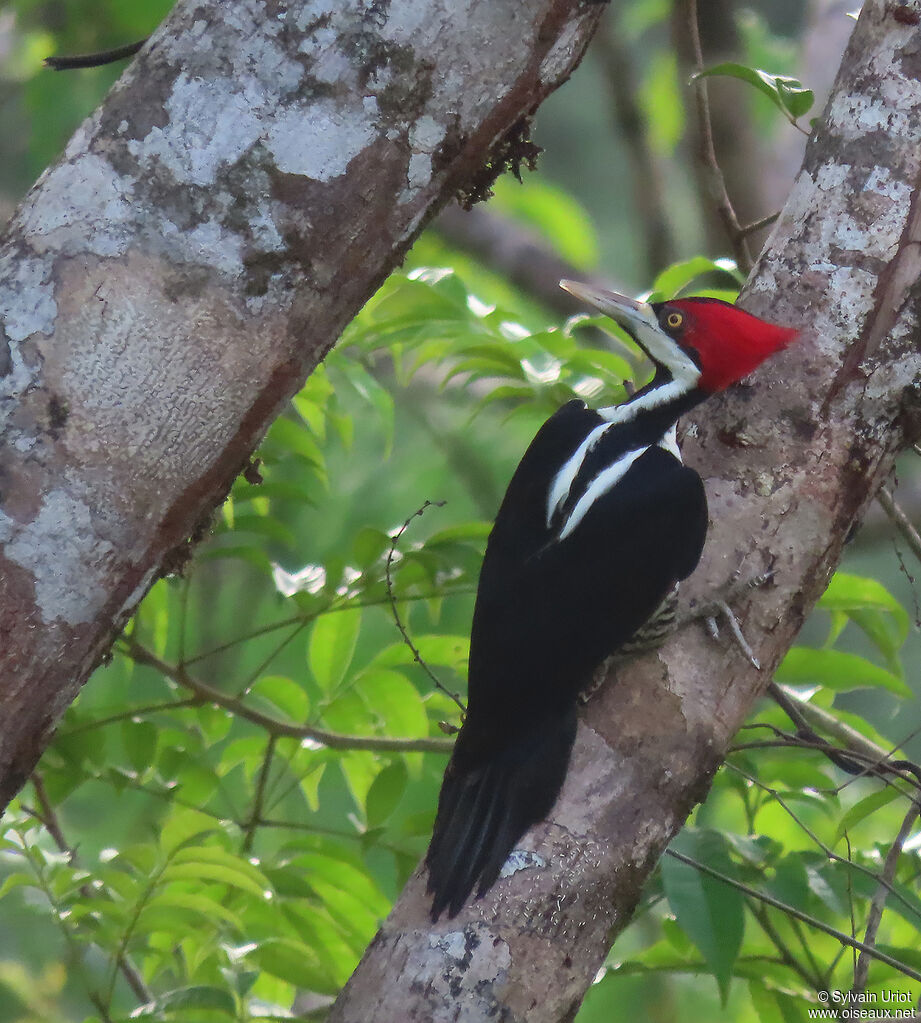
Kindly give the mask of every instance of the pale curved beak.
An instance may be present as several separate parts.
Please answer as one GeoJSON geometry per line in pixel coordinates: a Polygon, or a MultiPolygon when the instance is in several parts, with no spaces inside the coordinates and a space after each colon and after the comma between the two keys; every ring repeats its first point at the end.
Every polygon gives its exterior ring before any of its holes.
{"type": "Polygon", "coordinates": [[[577,282],[562,279],[560,286],[574,296],[591,305],[620,325],[646,353],[653,362],[667,370],[675,380],[685,382],[688,387],[694,386],[701,375],[699,367],[674,339],[659,326],[657,316],[651,305],[616,293],[610,292],[577,282]]]}
{"type": "Polygon", "coordinates": [[[642,327],[658,329],[657,317],[650,305],[617,293],[607,291],[585,284],[569,280],[561,280],[558,286],[612,319],[627,331],[635,339],[641,342],[642,327]]]}

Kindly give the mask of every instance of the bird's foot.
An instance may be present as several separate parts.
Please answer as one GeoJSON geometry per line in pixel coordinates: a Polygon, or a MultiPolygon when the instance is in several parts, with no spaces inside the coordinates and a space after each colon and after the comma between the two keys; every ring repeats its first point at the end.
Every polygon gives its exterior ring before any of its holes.
{"type": "MultiPolygon", "coordinates": [[[[751,663],[757,670],[761,670],[761,664],[744,636],[737,618],[728,603],[722,599],[714,602],[718,610],[728,625],[731,633],[737,644],[751,663]]],[[[710,614],[705,617],[705,622],[710,635],[717,641],[720,635],[717,615],[710,614]]]]}
{"type": "Polygon", "coordinates": [[[703,619],[711,636],[718,641],[720,634],[718,619],[723,617],[735,642],[756,669],[761,670],[761,665],[742,631],[738,620],[730,606],[730,601],[742,595],[749,590],[763,586],[772,580],[773,572],[769,571],[746,579],[734,578],[719,597],[694,608],[678,622],[679,627],[691,621],[703,619]]]}

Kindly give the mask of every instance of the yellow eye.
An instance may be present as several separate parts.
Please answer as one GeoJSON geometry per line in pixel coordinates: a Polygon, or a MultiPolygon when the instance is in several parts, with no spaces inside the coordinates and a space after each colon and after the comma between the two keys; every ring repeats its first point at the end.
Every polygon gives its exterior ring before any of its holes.
{"type": "Polygon", "coordinates": [[[683,317],[681,313],[677,312],[670,312],[666,318],[666,323],[667,327],[673,330],[682,326],[683,322],[683,317]]]}

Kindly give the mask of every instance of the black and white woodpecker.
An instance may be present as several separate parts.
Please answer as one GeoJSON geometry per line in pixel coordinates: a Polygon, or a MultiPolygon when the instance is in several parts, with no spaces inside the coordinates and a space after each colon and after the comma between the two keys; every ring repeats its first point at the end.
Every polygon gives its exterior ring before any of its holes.
{"type": "Polygon", "coordinates": [[[444,777],[433,834],[426,858],[433,921],[445,910],[454,917],[475,888],[479,898],[493,885],[516,842],[529,827],[549,814],[562,788],[575,736],[578,698],[601,661],[645,632],[655,632],[657,613],[674,604],[673,592],[698,564],[708,525],[707,501],[700,475],[683,464],[676,440],[676,420],[711,395],[737,382],[794,339],[797,331],[768,323],[717,299],[691,298],[648,304],[565,280],[560,286],[616,321],[643,349],[656,367],[652,381],[620,405],[593,410],[577,399],[564,405],[539,430],[512,477],[489,538],[478,587],[471,635],[467,713],[444,777]]]}

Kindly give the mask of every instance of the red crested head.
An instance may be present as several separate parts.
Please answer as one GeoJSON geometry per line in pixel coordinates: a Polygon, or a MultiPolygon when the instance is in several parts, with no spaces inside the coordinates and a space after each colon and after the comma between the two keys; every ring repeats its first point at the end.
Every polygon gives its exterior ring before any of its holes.
{"type": "Polygon", "coordinates": [[[720,391],[744,378],[767,358],[791,344],[798,334],[797,329],[777,326],[766,322],[729,303],[710,298],[687,298],[652,304],[660,329],[690,355],[701,371],[696,387],[709,393],[720,391]]]}

